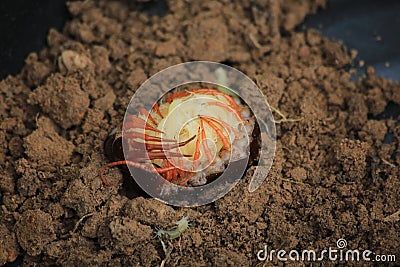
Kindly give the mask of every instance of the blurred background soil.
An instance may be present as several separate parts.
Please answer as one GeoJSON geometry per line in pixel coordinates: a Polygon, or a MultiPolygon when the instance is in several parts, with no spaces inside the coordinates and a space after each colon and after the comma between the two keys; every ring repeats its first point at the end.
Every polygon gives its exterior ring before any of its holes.
{"type": "Polygon", "coordinates": [[[71,18],[61,31],[50,29],[46,46],[38,53],[30,53],[20,73],[0,81],[0,265],[17,260],[23,266],[76,265],[109,266],[157,266],[166,257],[159,239],[153,238],[155,227],[170,227],[183,216],[189,216],[191,226],[178,240],[174,240],[167,266],[250,266],[259,264],[256,253],[266,245],[277,250],[325,249],[336,246],[336,239],[345,238],[350,249],[370,250],[377,254],[395,254],[400,258],[400,183],[399,176],[400,154],[400,127],[398,114],[387,115],[387,108],[397,109],[400,104],[400,87],[398,83],[376,76],[373,67],[368,67],[363,78],[356,82],[350,81],[352,64],[357,54],[339,42],[329,40],[313,29],[294,31],[304,18],[326,4],[323,0],[297,1],[293,0],[271,1],[171,1],[161,2],[107,1],[68,2],[71,18]],[[241,70],[258,84],[270,104],[290,118],[301,118],[300,121],[277,124],[277,146],[275,160],[265,183],[254,193],[247,192],[247,184],[252,168],[232,191],[214,203],[196,208],[174,208],[153,199],[130,194],[120,170],[114,169],[107,174],[120,181],[116,186],[109,188],[102,185],[99,170],[107,162],[103,150],[103,143],[109,132],[121,124],[126,107],[135,91],[147,78],[166,67],[191,60],[206,60],[224,63],[241,70]],[[164,5],[165,12],[158,14],[153,6],[164,5]]]}

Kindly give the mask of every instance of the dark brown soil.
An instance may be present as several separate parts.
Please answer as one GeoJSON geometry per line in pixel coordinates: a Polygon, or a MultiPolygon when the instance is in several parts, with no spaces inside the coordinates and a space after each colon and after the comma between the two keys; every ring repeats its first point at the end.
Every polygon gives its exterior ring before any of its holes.
{"type": "Polygon", "coordinates": [[[400,84],[376,77],[371,67],[358,83],[349,82],[352,54],[342,44],[325,39],[316,29],[295,33],[294,28],[309,14],[325,4],[324,0],[297,1],[293,0],[259,1],[249,4],[244,1],[168,1],[168,10],[164,16],[147,16],[146,9],[154,2],[104,1],[71,2],[68,6],[73,18],[61,32],[50,30],[47,47],[39,54],[29,54],[21,74],[0,81],[0,264],[13,261],[20,255],[24,266],[38,265],[91,266],[159,266],[165,256],[159,239],[153,238],[155,227],[169,227],[184,215],[189,217],[191,226],[178,240],[172,240],[173,249],[166,266],[249,266],[258,264],[256,253],[266,245],[274,249],[324,249],[336,246],[336,239],[345,238],[352,249],[368,249],[378,254],[396,254],[400,259],[400,178],[400,129],[399,118],[381,115],[387,106],[400,104],[400,84]],[[196,208],[174,208],[150,198],[136,197],[130,199],[119,169],[110,170],[109,175],[120,181],[115,187],[107,188],[102,185],[99,170],[107,162],[103,150],[103,143],[108,133],[121,123],[126,106],[134,92],[142,82],[165,67],[191,60],[207,60],[227,63],[244,72],[260,86],[270,104],[291,118],[302,118],[298,121],[277,124],[277,147],[275,160],[266,182],[255,192],[249,194],[245,178],[227,195],[214,203],[196,208]]]}

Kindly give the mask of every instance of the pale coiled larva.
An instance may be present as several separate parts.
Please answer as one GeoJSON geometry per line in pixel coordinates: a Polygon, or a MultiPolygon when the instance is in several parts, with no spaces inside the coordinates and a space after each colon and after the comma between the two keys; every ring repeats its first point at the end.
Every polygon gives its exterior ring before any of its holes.
{"type": "Polygon", "coordinates": [[[181,234],[186,231],[189,226],[189,222],[187,218],[188,217],[183,216],[180,220],[175,223],[177,225],[168,230],[160,229],[157,230],[156,235],[157,237],[161,238],[174,239],[180,237],[181,234]]]}

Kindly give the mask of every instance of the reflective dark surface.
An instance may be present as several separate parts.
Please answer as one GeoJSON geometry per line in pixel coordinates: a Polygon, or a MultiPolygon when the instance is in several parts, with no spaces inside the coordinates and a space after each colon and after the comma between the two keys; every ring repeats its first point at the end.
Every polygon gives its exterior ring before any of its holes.
{"type": "Polygon", "coordinates": [[[322,10],[315,15],[308,17],[305,22],[306,27],[317,28],[322,32],[324,36],[343,41],[348,48],[354,48],[358,50],[358,59],[355,63],[358,68],[358,60],[362,60],[365,62],[364,68],[360,68],[362,73],[366,66],[370,65],[374,67],[377,75],[394,80],[400,80],[400,1],[396,0],[369,1],[367,0],[333,0],[328,2],[326,10],[322,10]]]}
{"type": "MultiPolygon", "coordinates": [[[[350,48],[356,48],[359,52],[358,59],[364,60],[365,66],[370,65],[375,66],[377,75],[396,80],[400,80],[400,1],[396,0],[330,0],[326,9],[320,11],[315,15],[308,17],[305,22],[305,26],[319,29],[325,36],[343,41],[350,48]]],[[[43,0],[39,1],[13,0],[0,0],[0,31],[1,35],[0,42],[0,79],[5,77],[9,74],[17,74],[22,67],[26,56],[32,51],[38,52],[46,43],[46,37],[51,26],[60,30],[69,16],[65,4],[66,0],[43,0]]],[[[150,3],[143,7],[148,8],[147,13],[151,15],[159,15],[164,13],[161,9],[166,9],[165,5],[150,3]]],[[[358,67],[357,60],[354,67],[358,67]]]]}
{"type": "Polygon", "coordinates": [[[1,35],[0,42],[0,80],[10,74],[14,75],[19,73],[24,64],[24,60],[29,53],[33,51],[38,52],[46,45],[46,37],[50,28],[62,29],[65,22],[69,17],[65,4],[66,0],[34,0],[30,1],[22,0],[0,0],[0,31],[1,35]]]}

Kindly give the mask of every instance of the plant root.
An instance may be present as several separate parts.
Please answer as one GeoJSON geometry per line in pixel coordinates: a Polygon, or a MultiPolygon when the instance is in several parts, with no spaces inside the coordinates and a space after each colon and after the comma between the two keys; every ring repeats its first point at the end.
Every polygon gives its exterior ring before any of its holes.
{"type": "Polygon", "coordinates": [[[297,122],[302,120],[304,118],[297,118],[291,119],[293,118],[288,118],[279,110],[278,109],[271,106],[270,107],[271,109],[278,114],[281,118],[280,120],[275,120],[274,118],[274,122],[277,124],[283,123],[286,122],[297,122]]]}

